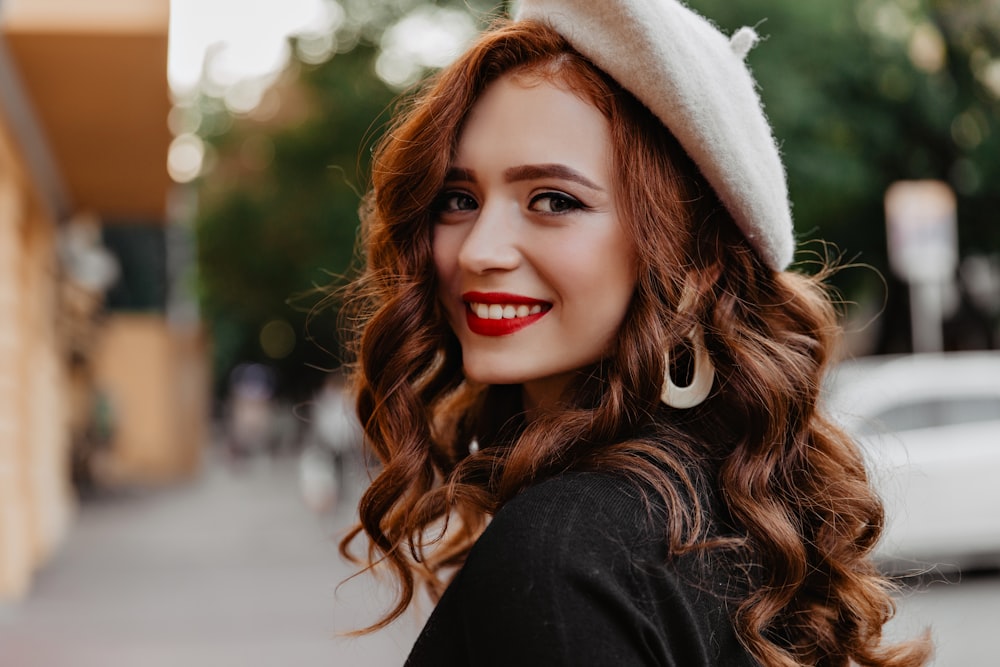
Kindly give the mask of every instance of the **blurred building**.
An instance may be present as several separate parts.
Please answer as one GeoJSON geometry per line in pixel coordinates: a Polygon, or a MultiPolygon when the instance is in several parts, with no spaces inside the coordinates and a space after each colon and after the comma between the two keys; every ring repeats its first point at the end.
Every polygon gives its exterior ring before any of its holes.
{"type": "Polygon", "coordinates": [[[176,275],[177,233],[176,193],[167,173],[169,94],[166,71],[169,0],[0,0],[0,601],[25,595],[34,571],[57,548],[71,524],[77,488],[85,484],[124,485],[158,483],[189,475],[196,469],[206,433],[208,385],[204,336],[189,310],[172,308],[171,281],[176,275]]]}

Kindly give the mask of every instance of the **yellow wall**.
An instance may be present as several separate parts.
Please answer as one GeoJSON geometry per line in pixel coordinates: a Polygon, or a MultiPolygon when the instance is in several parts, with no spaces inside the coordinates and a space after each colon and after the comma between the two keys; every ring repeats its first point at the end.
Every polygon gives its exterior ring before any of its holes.
{"type": "Polygon", "coordinates": [[[169,18],[169,2],[165,0],[88,0],[84,2],[77,0],[2,0],[0,14],[5,22],[21,29],[64,30],[74,32],[89,30],[164,30],[169,18]]]}
{"type": "Polygon", "coordinates": [[[205,344],[200,328],[177,330],[163,313],[140,315],[110,314],[99,327],[95,316],[104,298],[98,289],[77,284],[62,268],[56,247],[69,217],[90,211],[99,217],[167,222],[166,202],[171,183],[165,167],[170,135],[166,120],[170,105],[166,74],[169,0],[0,0],[1,64],[19,76],[0,78],[11,98],[0,99],[0,600],[17,599],[27,593],[33,574],[66,535],[75,505],[70,475],[72,452],[83,452],[96,388],[109,396],[118,418],[113,440],[96,473],[98,482],[136,484],[176,479],[195,471],[207,435],[209,391],[205,344]]]}
{"type": "Polygon", "coordinates": [[[58,308],[58,273],[55,254],[55,223],[40,215],[33,192],[25,180],[8,136],[0,122],[0,599],[15,599],[26,594],[33,570],[50,555],[65,535],[74,504],[68,476],[68,436],[65,397],[66,378],[57,328],[58,308]]]}
{"type": "Polygon", "coordinates": [[[128,485],[165,482],[189,476],[199,468],[201,450],[208,438],[209,385],[205,337],[200,328],[173,328],[163,314],[107,314],[88,352],[93,377],[84,388],[71,378],[68,350],[78,341],[65,340],[77,330],[67,325],[66,285],[56,257],[56,224],[42,215],[33,191],[28,186],[0,119],[0,600],[18,599],[27,593],[34,572],[54,551],[67,533],[76,503],[69,476],[72,393],[87,392],[91,381],[111,399],[115,421],[114,438],[98,472],[100,483],[128,485]]]}
{"type": "Polygon", "coordinates": [[[163,314],[132,314],[114,313],[104,324],[95,356],[96,386],[110,398],[115,431],[109,455],[102,463],[99,473],[105,484],[157,483],[189,475],[198,467],[201,449],[207,438],[208,386],[203,336],[198,332],[172,328],[163,314]]]}

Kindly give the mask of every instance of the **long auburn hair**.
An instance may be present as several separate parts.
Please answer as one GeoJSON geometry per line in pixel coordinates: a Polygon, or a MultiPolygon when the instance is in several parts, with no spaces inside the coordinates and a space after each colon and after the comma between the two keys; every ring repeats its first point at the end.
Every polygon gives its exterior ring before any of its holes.
{"type": "Polygon", "coordinates": [[[733,622],[742,641],[764,665],[919,665],[930,654],[927,640],[883,646],[881,627],[895,613],[888,583],[874,568],[869,555],[883,529],[883,512],[854,443],[819,410],[821,379],[838,337],[837,316],[821,277],[769,270],[761,261],[673,137],[635,98],[572,49],[558,33],[538,23],[502,21],[402,107],[374,154],[371,189],[362,208],[363,272],[350,288],[349,325],[356,333],[354,374],[358,414],[382,467],[360,500],[360,523],[340,544],[345,557],[358,534],[368,536],[367,567],[387,567],[399,583],[398,603],[369,631],[385,626],[407,609],[420,582],[438,595],[494,512],[524,487],[569,468],[614,471],[632,478],[666,505],[664,533],[674,553],[722,554],[747,580],[733,592],[733,622]],[[481,387],[463,378],[461,349],[439,306],[432,250],[434,203],[445,180],[465,117],[486,86],[509,72],[541,77],[577,93],[604,113],[611,127],[619,217],[636,242],[637,284],[617,339],[600,362],[580,373],[563,409],[525,422],[516,387],[481,387]],[[674,410],[659,402],[667,349],[684,360],[685,335],[699,324],[717,372],[713,394],[693,410],[674,410]],[[468,453],[474,437],[481,451],[468,453]]]}

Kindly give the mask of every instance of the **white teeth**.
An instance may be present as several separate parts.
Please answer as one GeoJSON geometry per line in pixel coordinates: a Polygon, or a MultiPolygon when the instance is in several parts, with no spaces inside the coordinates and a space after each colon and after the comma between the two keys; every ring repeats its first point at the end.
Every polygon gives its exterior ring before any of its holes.
{"type": "Polygon", "coordinates": [[[512,304],[490,304],[470,302],[469,307],[479,318],[496,320],[505,319],[513,319],[537,314],[542,312],[542,305],[538,304],[533,305],[521,304],[516,305],[512,304]]]}

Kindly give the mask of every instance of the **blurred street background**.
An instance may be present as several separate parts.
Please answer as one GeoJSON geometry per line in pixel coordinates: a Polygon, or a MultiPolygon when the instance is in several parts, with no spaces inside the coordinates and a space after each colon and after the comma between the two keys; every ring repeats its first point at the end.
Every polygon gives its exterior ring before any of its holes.
{"type": "MultiPolygon", "coordinates": [[[[349,525],[366,476],[360,437],[342,391],[343,346],[336,289],[350,275],[371,147],[384,130],[395,99],[425,75],[448,63],[489,20],[498,3],[488,0],[0,0],[0,667],[84,665],[400,665],[419,624],[419,612],[383,633],[353,641],[333,636],[374,620],[387,597],[368,577],[337,585],[354,571],[335,552],[336,537],[349,525]]],[[[910,636],[929,624],[939,643],[938,666],[996,665],[987,641],[1000,616],[1000,362],[1000,0],[688,1],[727,32],[752,24],[765,39],[748,56],[784,155],[801,251],[795,269],[809,272],[831,259],[844,267],[830,278],[842,301],[846,339],[828,390],[829,406],[860,441],[890,514],[879,562],[904,583],[892,635],[910,636]]]]}
{"type": "Polygon", "coordinates": [[[301,501],[297,463],[294,457],[254,458],[234,466],[221,447],[206,452],[202,470],[194,479],[165,489],[120,491],[87,499],[64,546],[38,575],[29,596],[17,605],[0,606],[0,664],[4,667],[248,667],[348,665],[386,667],[401,665],[419,629],[415,614],[381,632],[356,639],[342,635],[373,621],[389,599],[370,577],[347,580],[356,570],[340,559],[335,546],[354,517],[349,502],[357,497],[349,490],[340,509],[317,516],[301,501]]]}

